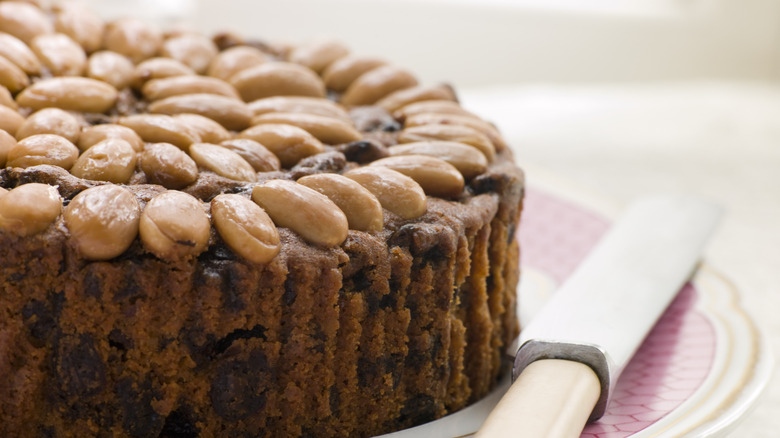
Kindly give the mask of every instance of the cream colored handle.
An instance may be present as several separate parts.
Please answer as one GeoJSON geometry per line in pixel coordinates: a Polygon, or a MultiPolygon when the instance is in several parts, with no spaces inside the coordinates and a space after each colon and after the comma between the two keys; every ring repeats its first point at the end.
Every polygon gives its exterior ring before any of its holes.
{"type": "Polygon", "coordinates": [[[581,363],[567,360],[545,359],[533,362],[526,368],[511,386],[476,434],[477,438],[560,438],[579,437],[600,395],[600,385],[598,377],[590,367],[581,363]]]}

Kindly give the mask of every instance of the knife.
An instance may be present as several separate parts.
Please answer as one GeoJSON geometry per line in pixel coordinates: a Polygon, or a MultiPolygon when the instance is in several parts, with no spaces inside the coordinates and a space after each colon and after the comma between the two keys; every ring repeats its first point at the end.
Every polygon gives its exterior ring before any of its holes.
{"type": "Polygon", "coordinates": [[[485,421],[476,436],[481,438],[520,437],[536,438],[579,437],[586,422],[596,420],[604,414],[619,376],[650,330],[695,269],[708,238],[713,234],[721,215],[720,208],[702,199],[688,196],[661,196],[642,199],[631,204],[621,218],[521,333],[513,367],[514,382],[485,421]]]}

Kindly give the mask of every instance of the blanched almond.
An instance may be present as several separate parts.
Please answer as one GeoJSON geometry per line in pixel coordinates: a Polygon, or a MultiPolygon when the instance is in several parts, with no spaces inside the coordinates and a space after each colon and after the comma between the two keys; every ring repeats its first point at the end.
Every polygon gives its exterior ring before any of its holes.
{"type": "Polygon", "coordinates": [[[381,166],[389,168],[408,176],[418,183],[428,195],[447,198],[461,196],[464,186],[464,180],[462,174],[452,165],[438,158],[422,155],[399,155],[374,161],[368,166],[373,167],[381,166]]]}
{"type": "Polygon", "coordinates": [[[323,81],[328,88],[338,92],[344,91],[360,76],[376,68],[388,64],[384,60],[377,58],[361,56],[348,55],[334,62],[326,68],[322,74],[323,81]]]}
{"type": "Polygon", "coordinates": [[[29,85],[29,78],[25,72],[15,64],[8,60],[4,56],[0,55],[0,84],[12,92],[17,92],[25,87],[29,85]]]}
{"type": "Polygon", "coordinates": [[[45,184],[29,183],[17,187],[5,193],[5,189],[0,189],[0,230],[22,236],[29,236],[40,233],[50,226],[62,212],[62,200],[56,188],[45,184]]]}
{"type": "Polygon", "coordinates": [[[0,84],[0,106],[4,106],[15,110],[18,109],[18,105],[11,94],[9,90],[4,86],[0,84]]]}
{"type": "Polygon", "coordinates": [[[0,129],[0,168],[4,168],[6,164],[8,153],[17,143],[16,139],[11,135],[4,130],[0,129]]]}
{"type": "Polygon", "coordinates": [[[302,159],[309,156],[324,152],[324,147],[320,141],[306,131],[296,126],[283,124],[261,124],[248,129],[240,133],[238,137],[251,139],[260,143],[274,153],[279,159],[283,167],[288,168],[292,167],[302,159]]]}
{"type": "Polygon", "coordinates": [[[445,100],[458,101],[451,87],[444,85],[437,85],[435,86],[420,86],[399,90],[386,96],[377,102],[376,104],[391,113],[395,112],[402,107],[416,102],[432,100],[445,100]]]}
{"type": "Polygon", "coordinates": [[[281,163],[277,156],[261,144],[253,140],[245,138],[236,138],[222,141],[219,145],[236,153],[246,160],[257,172],[267,172],[281,169],[281,163]]]}
{"type": "Polygon", "coordinates": [[[197,132],[185,123],[167,115],[155,114],[136,114],[119,119],[119,124],[129,128],[136,132],[145,142],[156,143],[170,143],[186,151],[192,143],[200,142],[201,140],[197,132]]]}
{"type": "Polygon", "coordinates": [[[214,77],[227,81],[235,74],[242,70],[259,65],[266,62],[271,58],[258,49],[250,46],[235,46],[221,52],[214,58],[213,58],[208,70],[208,75],[214,77]]]}
{"type": "Polygon", "coordinates": [[[71,114],[63,110],[56,108],[45,108],[30,115],[18,129],[16,133],[17,139],[21,139],[38,134],[55,134],[63,137],[73,143],[77,142],[80,136],[81,128],[79,121],[71,114]]]}
{"type": "Polygon", "coordinates": [[[24,168],[43,164],[54,165],[61,167],[68,170],[72,167],[78,157],[78,150],[73,143],[61,136],[52,134],[39,134],[27,137],[19,141],[13,148],[9,150],[7,158],[7,166],[12,167],[20,167],[24,168]]]}
{"type": "Polygon", "coordinates": [[[184,113],[173,116],[175,119],[186,124],[199,135],[202,142],[211,143],[219,143],[232,137],[231,133],[228,131],[221,125],[215,121],[206,117],[197,114],[184,113]]]}
{"type": "Polygon", "coordinates": [[[133,130],[125,126],[114,124],[101,124],[87,127],[83,129],[78,141],[77,145],[82,152],[86,150],[93,145],[106,139],[121,139],[127,141],[136,152],[140,152],[144,150],[144,143],[140,136],[133,130]]]}
{"type": "Polygon", "coordinates": [[[86,75],[91,78],[103,81],[110,84],[117,89],[122,89],[130,85],[133,79],[135,67],[129,58],[115,52],[107,51],[99,51],[92,54],[87,61],[87,70],[86,75]]]}
{"type": "Polygon", "coordinates": [[[145,22],[135,18],[120,18],[109,23],[106,27],[103,40],[103,48],[119,53],[128,57],[136,64],[157,54],[162,43],[163,38],[161,33],[156,29],[145,22]]]}
{"type": "Polygon", "coordinates": [[[348,106],[373,104],[384,97],[396,91],[416,86],[418,83],[416,78],[412,74],[405,70],[394,66],[389,65],[376,68],[364,74],[355,80],[346,90],[341,98],[341,103],[348,106]]]}
{"type": "Polygon", "coordinates": [[[253,188],[252,199],[263,208],[278,226],[289,228],[306,240],[312,243],[325,246],[332,246],[339,245],[346,239],[348,232],[348,222],[346,217],[336,204],[324,195],[312,189],[291,181],[283,180],[269,180],[253,188]]]}
{"type": "Polygon", "coordinates": [[[412,115],[405,120],[405,127],[412,127],[436,124],[465,126],[476,130],[487,136],[493,144],[496,150],[502,150],[506,148],[506,144],[497,129],[491,124],[485,121],[475,117],[450,114],[424,113],[412,115]]]}
{"type": "Polygon", "coordinates": [[[407,117],[412,115],[425,113],[453,114],[466,116],[477,117],[477,116],[463,108],[459,103],[451,100],[426,100],[408,104],[402,107],[393,113],[393,115],[396,119],[403,120],[407,117]]]}
{"type": "Polygon", "coordinates": [[[111,182],[119,184],[126,183],[134,173],[138,154],[127,141],[117,138],[108,138],[92,146],[79,156],[70,171],[74,176],[90,180],[111,182]]]}
{"type": "Polygon", "coordinates": [[[48,107],[55,107],[67,110],[82,112],[104,113],[113,107],[118,97],[118,92],[113,86],[98,80],[80,77],[57,77],[41,80],[24,89],[17,97],[17,101],[20,106],[27,107],[36,110],[48,107]]]}
{"type": "Polygon", "coordinates": [[[229,81],[237,90],[245,102],[249,102],[266,97],[287,95],[319,97],[325,97],[325,87],[321,80],[312,70],[294,63],[280,62],[268,62],[242,70],[231,77],[229,81]]]}
{"type": "Polygon", "coordinates": [[[159,258],[173,260],[197,256],[207,248],[210,235],[211,224],[202,204],[194,196],[174,190],[158,194],[148,202],[141,215],[139,225],[139,234],[144,247],[159,258]]]}
{"type": "Polygon", "coordinates": [[[207,70],[214,57],[218,54],[218,50],[215,44],[208,38],[202,35],[191,33],[185,33],[166,39],[163,43],[161,49],[161,54],[179,61],[190,67],[199,74],[204,74],[207,70]]]}
{"type": "Polygon", "coordinates": [[[252,262],[260,264],[269,262],[279,253],[281,245],[278,232],[272,220],[262,208],[252,201],[242,196],[234,194],[220,194],[211,201],[211,213],[216,230],[229,247],[238,255],[252,262]]]}
{"type": "Polygon", "coordinates": [[[169,189],[178,189],[183,188],[195,182],[198,176],[198,170],[197,165],[194,160],[181,149],[169,143],[151,143],[146,145],[145,149],[140,155],[140,168],[145,174],[149,183],[161,185],[169,189]]]}
{"type": "Polygon", "coordinates": [[[82,46],[87,53],[91,53],[97,51],[100,47],[102,43],[105,24],[101,18],[87,6],[77,1],[71,1],[55,4],[56,11],[54,24],[56,31],[66,34],[82,46]]]}
{"type": "Polygon", "coordinates": [[[24,42],[8,33],[0,32],[0,56],[4,57],[9,61],[19,67],[25,73],[31,75],[39,74],[41,66],[39,61],[36,56],[24,42]]]}
{"type": "Polygon", "coordinates": [[[29,44],[35,36],[53,32],[53,26],[46,14],[37,7],[28,3],[16,1],[4,1],[0,3],[0,31],[8,33],[29,44]]]}
{"type": "Polygon", "coordinates": [[[462,174],[465,179],[470,179],[485,172],[487,168],[487,159],[480,151],[471,146],[460,143],[447,141],[425,141],[404,144],[390,147],[389,150],[392,156],[403,155],[412,155],[416,154],[434,157],[442,160],[452,165],[462,174]]]}
{"type": "Polygon", "coordinates": [[[407,143],[423,141],[433,141],[437,140],[448,141],[452,141],[467,144],[477,149],[484,154],[488,161],[493,161],[495,154],[495,149],[493,144],[487,136],[476,130],[466,126],[456,125],[431,124],[405,128],[399,133],[396,140],[400,143],[407,143]]]}
{"type": "Polygon", "coordinates": [[[127,250],[138,234],[140,215],[140,206],[135,196],[128,190],[116,185],[101,185],[84,190],[74,197],[65,209],[64,214],[64,222],[70,233],[70,239],[84,258],[92,260],[107,260],[118,256],[127,250]]]}
{"type": "Polygon", "coordinates": [[[349,228],[362,231],[381,231],[383,227],[383,216],[382,207],[378,199],[368,190],[355,181],[342,175],[322,173],[301,177],[297,182],[321,193],[326,196],[338,206],[345,214],[349,224],[349,228]]]}
{"type": "Polygon", "coordinates": [[[238,94],[232,85],[220,79],[211,77],[192,75],[183,75],[165,78],[149,80],[142,88],[142,92],[147,99],[153,101],[173,96],[191,94],[214,94],[239,99],[238,94]]]}
{"type": "Polygon", "coordinates": [[[275,96],[256,100],[248,104],[249,107],[255,116],[276,112],[287,113],[303,113],[336,118],[351,123],[351,118],[345,109],[334,102],[323,98],[319,98],[296,96],[275,96]]]}
{"type": "Polygon", "coordinates": [[[16,110],[6,106],[0,104],[0,129],[7,132],[14,136],[18,129],[25,121],[24,117],[19,114],[16,110]]]}
{"type": "Polygon", "coordinates": [[[330,39],[318,39],[293,49],[289,56],[289,61],[303,65],[318,73],[320,73],[333,62],[349,54],[349,50],[341,41],[330,39]]]}
{"type": "Polygon", "coordinates": [[[179,61],[173,59],[157,57],[148,59],[136,65],[133,75],[132,86],[140,90],[146,82],[153,79],[157,79],[171,77],[186,75],[194,75],[197,73],[189,67],[179,61]]]}
{"type": "Polygon", "coordinates": [[[82,47],[68,36],[62,33],[40,34],[32,40],[30,47],[42,63],[49,71],[53,76],[81,76],[86,69],[87,57],[82,47]]]}
{"type": "Polygon", "coordinates": [[[235,180],[242,181],[253,182],[257,180],[257,176],[251,165],[238,154],[226,148],[216,145],[205,143],[196,143],[191,145],[189,151],[190,155],[199,166],[212,171],[223,177],[235,180]]]}
{"type": "Polygon", "coordinates": [[[263,124],[287,124],[299,127],[305,130],[322,142],[326,144],[341,144],[359,140],[362,138],[362,134],[354,128],[351,124],[340,119],[335,119],[330,117],[303,113],[267,113],[253,118],[252,123],[255,126],[263,124]]]}
{"type": "Polygon", "coordinates": [[[421,186],[413,179],[397,171],[384,167],[363,167],[351,170],[342,175],[359,183],[377,197],[382,207],[404,219],[414,219],[423,215],[427,210],[427,198],[421,186]]]}
{"type": "Polygon", "coordinates": [[[252,117],[251,111],[243,101],[223,96],[211,94],[186,94],[188,95],[173,96],[156,101],[149,105],[149,112],[171,115],[175,114],[188,113],[198,114],[216,121],[229,130],[239,130],[247,128],[250,124],[252,117]]]}

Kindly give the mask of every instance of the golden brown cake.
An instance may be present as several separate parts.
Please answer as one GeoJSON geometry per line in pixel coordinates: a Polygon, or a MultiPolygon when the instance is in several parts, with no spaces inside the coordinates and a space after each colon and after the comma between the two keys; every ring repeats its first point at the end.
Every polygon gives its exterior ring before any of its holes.
{"type": "Polygon", "coordinates": [[[365,437],[416,425],[458,410],[489,392],[505,365],[502,353],[518,332],[515,297],[519,250],[514,236],[522,205],[523,176],[495,127],[460,107],[451,87],[420,84],[413,74],[376,58],[352,54],[338,41],[318,41],[291,47],[245,40],[228,33],[209,38],[189,31],[162,32],[136,19],[107,22],[73,2],[43,8],[34,2],[0,1],[0,437],[365,437]]]}

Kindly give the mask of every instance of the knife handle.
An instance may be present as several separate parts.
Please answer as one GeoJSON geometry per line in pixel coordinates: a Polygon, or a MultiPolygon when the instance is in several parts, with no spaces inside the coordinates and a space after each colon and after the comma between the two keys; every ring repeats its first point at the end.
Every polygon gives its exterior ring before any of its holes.
{"type": "Polygon", "coordinates": [[[594,371],[587,365],[574,361],[555,359],[542,359],[529,364],[517,378],[486,420],[475,436],[479,438],[523,438],[560,438],[579,437],[600,395],[600,382],[594,371]]]}

